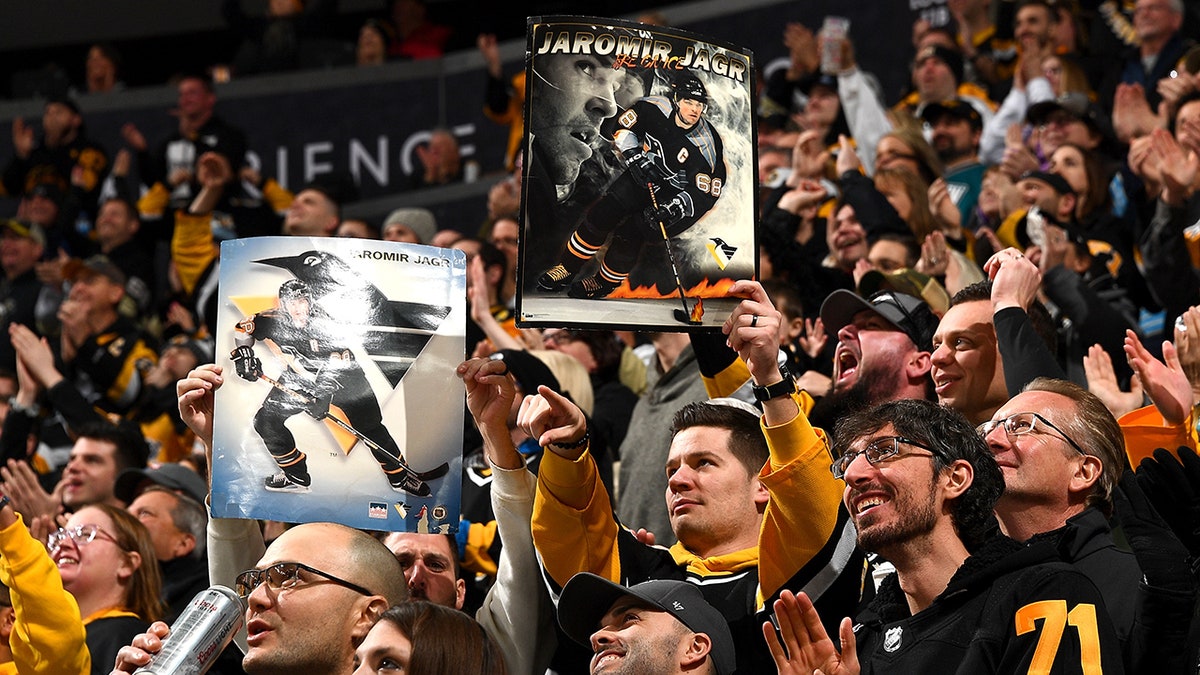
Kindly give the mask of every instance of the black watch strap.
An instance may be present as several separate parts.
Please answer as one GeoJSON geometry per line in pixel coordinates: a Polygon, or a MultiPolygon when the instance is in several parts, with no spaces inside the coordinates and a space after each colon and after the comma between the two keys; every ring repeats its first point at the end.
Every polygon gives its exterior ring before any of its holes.
{"type": "Polygon", "coordinates": [[[758,401],[763,402],[784,396],[789,396],[797,391],[797,387],[795,381],[785,366],[780,366],[779,370],[782,380],[776,383],[766,386],[753,386],[752,389],[753,394],[758,401]]]}

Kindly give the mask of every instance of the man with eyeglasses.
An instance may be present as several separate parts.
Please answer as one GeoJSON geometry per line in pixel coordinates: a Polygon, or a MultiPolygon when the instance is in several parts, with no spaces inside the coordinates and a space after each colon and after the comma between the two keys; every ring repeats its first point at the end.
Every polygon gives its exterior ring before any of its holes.
{"type": "MultiPolygon", "coordinates": [[[[246,603],[247,650],[242,665],[248,675],[282,675],[305,672],[350,675],[354,669],[354,651],[384,609],[408,599],[402,567],[390,551],[370,535],[336,523],[308,523],[288,529],[268,547],[255,568],[237,575],[234,588],[246,603]]],[[[166,624],[158,623],[119,652],[115,672],[131,672],[148,662],[168,633],[166,624]]]]}
{"type": "Polygon", "coordinates": [[[1056,551],[1046,543],[1027,546],[996,533],[992,509],[1004,489],[1001,471],[985,443],[961,414],[927,400],[892,401],[841,419],[834,433],[837,460],[831,466],[834,477],[845,480],[843,503],[855,523],[858,547],[890,560],[897,572],[883,579],[873,600],[851,620],[841,620],[839,649],[828,636],[807,596],[784,593],[775,606],[787,655],[769,624],[763,627],[780,672],[946,672],[1047,672],[1080,673],[1121,672],[1121,654],[1098,591],[1082,573],[1058,561],[1056,551]]]}
{"type": "Polygon", "coordinates": [[[1134,552],[1116,546],[1109,524],[1122,471],[1126,464],[1123,432],[1114,417],[1095,395],[1068,381],[1036,378],[977,429],[995,457],[1007,486],[994,509],[1003,533],[1015,540],[1032,544],[1049,543],[1056,547],[1061,558],[1086,575],[1099,588],[1124,653],[1128,672],[1182,672],[1188,624],[1195,590],[1189,575],[1156,574],[1142,566],[1147,545],[1127,523],[1126,533],[1134,552]]]}

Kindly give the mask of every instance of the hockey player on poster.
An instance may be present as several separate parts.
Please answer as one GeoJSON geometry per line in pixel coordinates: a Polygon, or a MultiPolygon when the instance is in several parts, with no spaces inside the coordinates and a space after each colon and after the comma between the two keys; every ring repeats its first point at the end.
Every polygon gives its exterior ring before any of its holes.
{"type": "Polygon", "coordinates": [[[425,482],[445,473],[445,465],[427,473],[414,472],[407,464],[399,447],[383,423],[379,405],[371,387],[351,348],[340,339],[344,332],[326,313],[314,304],[309,284],[299,279],[290,279],[279,286],[279,307],[255,314],[237,323],[234,341],[236,347],[231,354],[238,376],[253,383],[263,379],[273,386],[253,420],[253,427],[266,446],[280,471],[264,480],[265,489],[275,492],[309,492],[311,483],[306,455],[298,448],[286,421],[303,412],[318,420],[328,419],[355,436],[369,447],[394,490],[422,497],[432,493],[425,482]],[[286,366],[278,381],[267,376],[253,346],[257,342],[261,343],[286,366]],[[345,414],[345,422],[330,410],[335,405],[345,414]]]}
{"type": "Polygon", "coordinates": [[[712,209],[721,194],[726,176],[722,142],[715,128],[703,117],[709,99],[704,84],[694,75],[685,71],[673,82],[673,96],[647,96],[619,114],[611,142],[624,159],[626,168],[601,199],[591,206],[569,240],[558,264],[543,272],[536,281],[540,291],[557,292],[567,288],[570,298],[605,298],[627,279],[645,246],[660,243],[669,247],[669,239],[687,230],[712,209]],[[583,267],[600,252],[606,242],[610,243],[597,272],[584,278],[575,279],[583,267]]]}

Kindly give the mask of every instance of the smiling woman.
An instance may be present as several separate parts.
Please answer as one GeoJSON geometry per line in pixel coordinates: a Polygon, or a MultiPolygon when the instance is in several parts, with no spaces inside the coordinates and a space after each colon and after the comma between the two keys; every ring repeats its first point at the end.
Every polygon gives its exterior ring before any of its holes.
{"type": "Polygon", "coordinates": [[[92,673],[107,673],[114,662],[118,650],[162,615],[160,574],[149,533],[136,518],[122,510],[105,504],[83,507],[73,514],[64,527],[51,534],[47,542],[51,557],[57,566],[64,588],[75,598],[86,629],[88,650],[92,653],[92,673]]]}
{"type": "Polygon", "coordinates": [[[355,675],[368,675],[390,673],[421,673],[425,675],[458,675],[462,673],[485,675],[506,675],[507,671],[500,651],[496,644],[470,616],[454,609],[423,601],[411,601],[391,608],[382,614],[355,653],[355,675]]]}
{"type": "Polygon", "coordinates": [[[5,497],[0,499],[0,581],[4,584],[0,591],[0,673],[22,673],[27,675],[88,673],[91,660],[85,641],[84,627],[74,600],[64,589],[53,562],[43,546],[32,535],[5,497]],[[40,626],[43,630],[29,630],[32,625],[40,626]]]}

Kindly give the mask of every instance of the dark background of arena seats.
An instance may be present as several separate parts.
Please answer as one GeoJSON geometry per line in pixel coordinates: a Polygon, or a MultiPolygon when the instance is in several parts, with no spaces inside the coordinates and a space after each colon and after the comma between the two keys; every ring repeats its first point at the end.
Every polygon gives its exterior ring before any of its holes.
{"type": "MultiPolygon", "coordinates": [[[[276,75],[239,78],[218,87],[218,114],[246,131],[250,147],[266,174],[277,176],[285,186],[295,189],[314,176],[335,169],[355,172],[363,200],[347,209],[347,215],[378,219],[397,206],[426,206],[434,211],[442,225],[473,233],[482,221],[487,189],[503,176],[501,166],[507,130],[482,116],[483,63],[473,44],[479,30],[494,30],[501,38],[506,77],[520,70],[524,52],[524,15],[530,5],[481,13],[465,11],[478,3],[429,2],[432,17],[455,25],[457,37],[444,59],[394,63],[366,70],[343,65],[276,75]],[[480,181],[411,193],[396,192],[417,160],[412,150],[434,126],[447,126],[459,137],[465,159],[477,161],[483,173],[480,181]]],[[[153,144],[175,126],[167,112],[175,103],[174,89],[161,84],[174,72],[221,60],[236,48],[236,41],[221,29],[218,1],[125,0],[96,3],[110,10],[90,34],[77,22],[95,11],[68,12],[85,4],[77,0],[47,0],[36,3],[6,3],[0,14],[22,14],[0,20],[0,44],[29,46],[3,53],[1,77],[54,60],[80,82],[87,45],[100,38],[113,40],[124,53],[129,90],[78,98],[91,134],[113,153],[121,146],[119,128],[132,120],[153,144]],[[167,6],[179,16],[170,26],[195,30],[172,35],[157,22],[167,6]],[[129,69],[134,62],[159,68],[135,75],[129,69]],[[15,41],[14,24],[28,24],[25,38],[15,41]],[[62,18],[61,31],[50,30],[54,15],[62,18]],[[143,37],[123,38],[133,28],[143,37]],[[30,36],[49,31],[39,43],[30,36]]],[[[781,39],[785,22],[800,21],[817,31],[826,14],[848,14],[860,64],[880,79],[886,99],[894,100],[907,84],[911,22],[919,14],[944,10],[944,0],[853,4],[831,0],[741,0],[736,3],[707,1],[660,6],[673,25],[754,49],[759,68],[778,67],[787,54],[781,39]]],[[[342,0],[338,21],[349,45],[364,19],[384,11],[381,0],[342,0]]],[[[0,101],[0,126],[7,127],[15,116],[40,121],[40,99],[0,101]]],[[[628,0],[591,5],[613,9],[608,15],[636,14],[648,4],[628,0]]],[[[544,14],[581,12],[579,3],[547,2],[534,4],[544,14]]],[[[0,132],[0,160],[11,156],[11,135],[0,132]]],[[[15,205],[0,203],[0,214],[11,213],[15,205]]]]}

